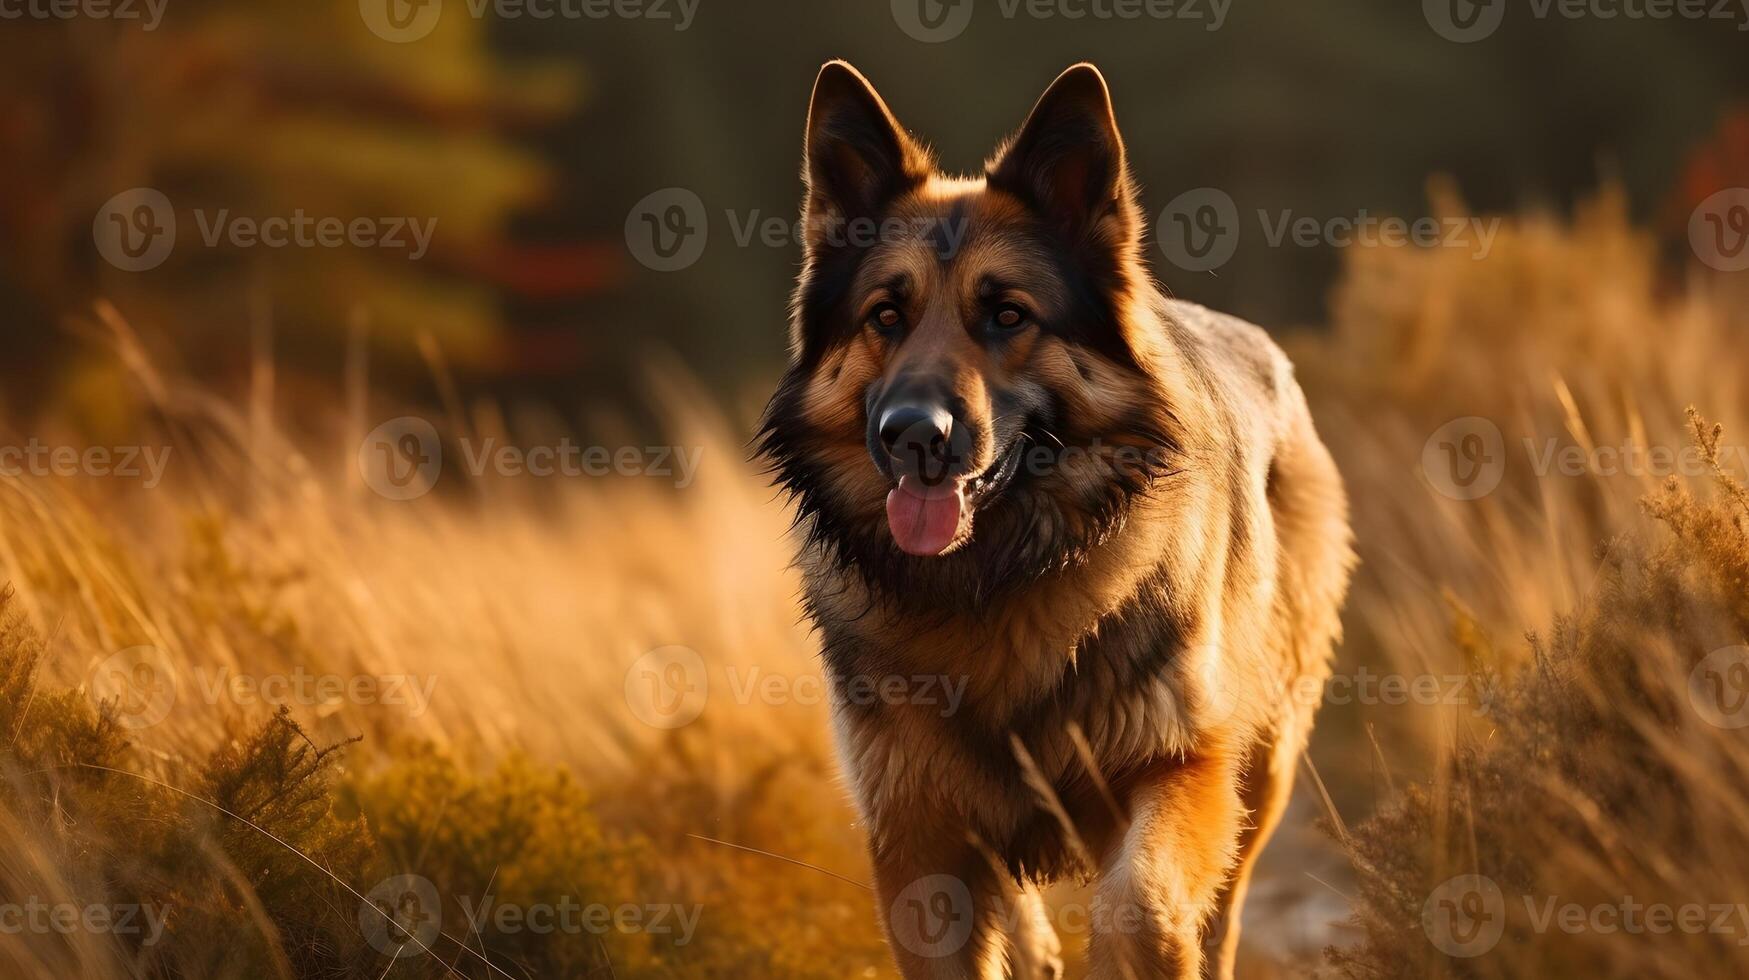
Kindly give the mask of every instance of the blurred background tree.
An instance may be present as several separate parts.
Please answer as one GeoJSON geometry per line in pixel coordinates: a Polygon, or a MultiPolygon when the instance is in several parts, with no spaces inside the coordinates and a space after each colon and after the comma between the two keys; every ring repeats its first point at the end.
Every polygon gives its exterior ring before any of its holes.
{"type": "Polygon", "coordinates": [[[376,369],[391,376],[418,366],[416,336],[428,333],[453,361],[481,373],[515,372],[529,354],[505,328],[501,298],[507,291],[585,288],[593,272],[588,253],[552,262],[552,249],[529,251],[508,235],[508,215],[546,200],[553,183],[549,166],[521,143],[528,132],[567,113],[579,94],[579,72],[566,65],[530,65],[489,50],[485,21],[450,16],[418,44],[389,44],[365,30],[357,3],[344,0],[264,0],[249,4],[172,0],[155,29],[130,21],[6,21],[0,33],[0,243],[5,255],[0,296],[10,314],[0,326],[8,367],[0,381],[19,396],[103,385],[54,327],[104,296],[149,340],[165,340],[157,354],[216,382],[243,376],[252,347],[269,338],[283,379],[319,374],[333,387],[352,323],[369,322],[376,369]],[[409,248],[304,247],[238,249],[204,242],[198,211],[209,224],[222,212],[237,218],[393,218],[435,223],[429,253],[415,260],[409,248]],[[177,246],[163,265],[145,272],[125,272],[102,260],[94,244],[93,219],[113,195],[138,186],[163,191],[177,212],[177,246]]]}

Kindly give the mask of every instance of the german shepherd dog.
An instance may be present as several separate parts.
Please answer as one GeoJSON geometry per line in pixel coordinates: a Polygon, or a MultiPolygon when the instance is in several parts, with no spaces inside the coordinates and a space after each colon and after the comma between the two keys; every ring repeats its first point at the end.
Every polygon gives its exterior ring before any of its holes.
{"type": "Polygon", "coordinates": [[[974,178],[944,176],[859,71],[834,61],[816,79],[805,136],[805,262],[792,299],[791,363],[765,413],[757,448],[795,504],[805,609],[820,632],[842,765],[866,827],[887,936],[905,978],[1060,977],[1060,945],[1038,887],[1066,876],[1096,879],[1086,923],[1092,977],[1231,977],[1249,871],[1284,810],[1315,707],[1290,691],[1322,690],[1352,562],[1345,491],[1284,355],[1258,327],[1165,296],[1143,263],[1141,213],[1104,77],[1090,64],[1072,66],[1049,87],[1023,125],[974,178]],[[960,684],[964,698],[949,712],[920,680],[960,684]]]}

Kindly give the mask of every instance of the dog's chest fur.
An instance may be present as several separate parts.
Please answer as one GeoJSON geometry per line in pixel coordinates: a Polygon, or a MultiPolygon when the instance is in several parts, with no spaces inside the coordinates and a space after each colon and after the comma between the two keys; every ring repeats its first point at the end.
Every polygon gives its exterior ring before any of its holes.
{"type": "Polygon", "coordinates": [[[1120,593],[1127,597],[1110,610],[1055,589],[1055,604],[1028,601],[976,622],[915,620],[908,634],[876,612],[823,620],[828,675],[838,690],[836,720],[841,752],[856,799],[881,847],[881,828],[904,825],[964,828],[1019,875],[1055,878],[1078,871],[1111,823],[1131,781],[1164,760],[1181,758],[1193,749],[1198,733],[1222,707],[1210,686],[1215,668],[1207,630],[1174,607],[1165,570],[1157,568],[1120,593]],[[885,680],[891,693],[961,689],[959,701],[866,696],[885,680]]]}

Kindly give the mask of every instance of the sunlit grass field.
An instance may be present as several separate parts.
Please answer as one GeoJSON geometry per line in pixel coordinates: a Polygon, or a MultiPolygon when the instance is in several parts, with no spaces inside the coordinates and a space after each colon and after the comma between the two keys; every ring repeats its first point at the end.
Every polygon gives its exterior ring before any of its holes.
{"type": "MultiPolygon", "coordinates": [[[[325,393],[275,388],[272,357],[263,351],[245,391],[223,394],[161,368],[124,311],[101,303],[79,327],[114,363],[112,386],[68,393],[43,419],[12,420],[0,441],[170,447],[163,480],[0,475],[0,580],[8,584],[0,670],[0,896],[47,907],[135,909],[139,928],[42,925],[0,935],[0,974],[10,977],[889,977],[855,819],[836,776],[813,638],[798,614],[783,503],[745,457],[752,405],[714,405],[672,365],[649,368],[665,444],[701,452],[696,479],[475,477],[459,466],[460,444],[550,442],[547,423],[453,397],[424,412],[383,400],[356,364],[325,393]],[[385,418],[429,418],[450,457],[434,490],[404,502],[373,491],[359,442],[385,418]],[[431,886],[409,933],[388,921],[416,879],[431,886]],[[675,662],[695,698],[678,718],[661,693],[675,662]],[[574,905],[608,913],[535,924],[574,905]]],[[[1749,331],[1749,290],[1669,259],[1607,193],[1568,220],[1530,214],[1507,221],[1491,252],[1374,248],[1350,252],[1327,326],[1281,334],[1350,487],[1361,556],[1333,689],[1305,764],[1291,821],[1268,856],[1247,921],[1252,976],[1727,976],[1749,962],[1749,934],[1537,929],[1542,902],[1749,903],[1749,735],[1728,723],[1749,671],[1716,652],[1749,642],[1749,502],[1736,440],[1749,439],[1742,344],[1749,331]],[[1462,874],[1497,884],[1506,940],[1473,957],[1441,949],[1440,888],[1462,874]],[[1439,434],[1497,431],[1488,493],[1457,500],[1439,434]],[[1390,699],[1361,694],[1363,677],[1458,679],[1437,696],[1390,699]]],[[[1066,948],[1086,942],[1080,894],[1056,892],[1066,948]]]]}

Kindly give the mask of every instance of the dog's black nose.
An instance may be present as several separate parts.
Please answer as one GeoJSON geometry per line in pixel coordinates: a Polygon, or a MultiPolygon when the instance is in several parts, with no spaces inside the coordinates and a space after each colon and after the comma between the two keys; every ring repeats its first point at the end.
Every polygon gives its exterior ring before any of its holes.
{"type": "Polygon", "coordinates": [[[942,407],[914,404],[900,404],[887,409],[881,416],[879,422],[880,437],[889,454],[897,458],[919,465],[931,457],[941,457],[946,450],[953,426],[953,416],[942,407]]]}

